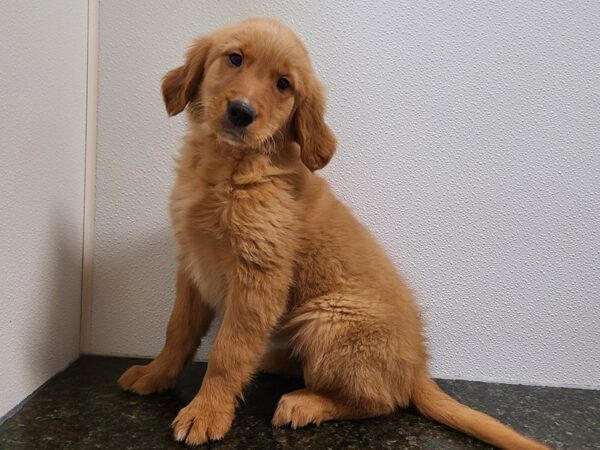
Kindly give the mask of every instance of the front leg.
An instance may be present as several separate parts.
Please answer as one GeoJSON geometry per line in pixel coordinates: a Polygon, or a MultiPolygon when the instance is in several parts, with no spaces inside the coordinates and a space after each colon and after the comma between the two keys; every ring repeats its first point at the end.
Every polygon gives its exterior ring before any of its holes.
{"type": "Polygon", "coordinates": [[[287,270],[263,271],[246,267],[238,268],[238,272],[233,277],[229,289],[223,321],[211,352],[206,373],[200,391],[190,404],[181,410],[172,425],[176,441],[184,441],[189,445],[199,445],[211,440],[221,439],[230,429],[234,416],[237,400],[242,394],[242,389],[256,371],[267,347],[270,336],[284,311],[290,278],[287,270]]]}
{"type": "Polygon", "coordinates": [[[146,365],[135,365],[131,367],[119,378],[118,382],[122,389],[144,395],[165,390],[173,387],[179,374],[185,365],[193,356],[202,338],[206,333],[214,317],[213,311],[201,300],[198,290],[189,277],[183,267],[179,267],[177,274],[176,299],[167,327],[166,342],[161,352],[153,361],[146,365]]]}

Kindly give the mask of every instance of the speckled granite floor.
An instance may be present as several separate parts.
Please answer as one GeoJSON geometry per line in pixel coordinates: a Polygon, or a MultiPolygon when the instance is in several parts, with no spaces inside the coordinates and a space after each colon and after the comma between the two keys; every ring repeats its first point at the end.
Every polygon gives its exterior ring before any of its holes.
{"type": "MultiPolygon", "coordinates": [[[[175,391],[144,397],[118,391],[116,379],[124,369],[140,360],[86,356],[80,359],[64,372],[52,380],[30,399],[18,413],[0,425],[0,449],[166,449],[186,448],[172,440],[169,427],[178,410],[188,402],[199,387],[205,368],[205,364],[195,363],[186,369],[175,391]]],[[[241,406],[231,432],[223,441],[213,443],[203,448],[236,449],[304,449],[308,450],[371,449],[484,449],[489,447],[408,411],[401,411],[390,416],[366,420],[333,422],[300,430],[276,429],[269,424],[279,395],[298,387],[298,381],[272,376],[260,376],[247,390],[245,405],[241,406]]],[[[449,393],[463,402],[495,416],[527,435],[539,439],[554,448],[567,449],[600,449],[600,391],[533,387],[441,380],[440,385],[449,393]]]]}

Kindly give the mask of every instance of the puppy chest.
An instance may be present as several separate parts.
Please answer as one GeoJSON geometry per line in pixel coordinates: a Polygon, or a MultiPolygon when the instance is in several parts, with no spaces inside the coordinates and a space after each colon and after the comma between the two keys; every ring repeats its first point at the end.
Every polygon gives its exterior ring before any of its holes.
{"type": "Polygon", "coordinates": [[[190,208],[189,215],[189,232],[193,234],[199,232],[212,236],[216,240],[226,241],[232,247],[232,251],[237,254],[249,246],[257,246],[256,251],[268,251],[271,245],[276,245],[292,228],[290,217],[293,207],[286,193],[278,192],[270,186],[266,185],[240,187],[231,185],[224,185],[207,191],[201,200],[190,208]]]}
{"type": "Polygon", "coordinates": [[[216,310],[219,311],[223,308],[227,291],[227,262],[223,258],[223,253],[216,251],[209,245],[204,245],[201,251],[193,251],[187,256],[188,264],[188,270],[201,295],[202,299],[216,310]]]}
{"type": "Polygon", "coordinates": [[[294,226],[289,217],[292,207],[268,189],[248,188],[244,189],[228,187],[224,189],[208,190],[200,201],[190,205],[187,215],[186,237],[184,240],[192,244],[190,247],[196,281],[206,293],[213,297],[224,296],[226,277],[240,273],[240,266],[266,270],[277,268],[282,261],[291,257],[294,226]]]}

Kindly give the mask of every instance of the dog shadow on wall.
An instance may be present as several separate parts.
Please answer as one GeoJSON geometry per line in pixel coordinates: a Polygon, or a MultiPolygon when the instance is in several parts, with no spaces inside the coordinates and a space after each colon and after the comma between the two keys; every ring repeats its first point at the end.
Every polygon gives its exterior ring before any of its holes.
{"type": "MultiPolygon", "coordinates": [[[[147,232],[133,232],[123,236],[116,236],[105,233],[97,233],[94,253],[94,266],[91,333],[91,352],[97,354],[123,356],[154,357],[163,347],[168,318],[175,299],[176,256],[177,250],[175,240],[170,226],[167,222],[164,226],[147,232]]],[[[197,353],[199,359],[206,360],[215,332],[220,324],[216,320],[197,353]]]]}
{"type": "Polygon", "coordinates": [[[80,220],[73,219],[73,215],[57,206],[50,214],[45,229],[40,231],[43,237],[37,242],[39,259],[32,262],[39,267],[30,271],[36,273],[39,279],[33,280],[31,285],[37,287],[40,291],[32,293],[38,300],[24,304],[30,310],[25,312],[32,318],[28,321],[30,328],[22,329],[23,341],[33,348],[26,353],[32,357],[28,362],[30,373],[52,375],[65,368],[66,363],[71,362],[76,358],[79,352],[80,311],[81,295],[81,274],[82,262],[80,220]]]}

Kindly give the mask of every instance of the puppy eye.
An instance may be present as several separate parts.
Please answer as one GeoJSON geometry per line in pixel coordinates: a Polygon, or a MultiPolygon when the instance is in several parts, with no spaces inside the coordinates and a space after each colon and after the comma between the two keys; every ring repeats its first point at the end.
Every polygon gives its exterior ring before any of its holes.
{"type": "Polygon", "coordinates": [[[233,66],[240,67],[242,63],[243,59],[242,55],[238,53],[232,53],[230,54],[229,55],[229,60],[233,66]]]}
{"type": "Polygon", "coordinates": [[[290,83],[289,80],[283,77],[281,78],[279,78],[276,85],[278,89],[283,90],[284,90],[290,87],[290,83]]]}

